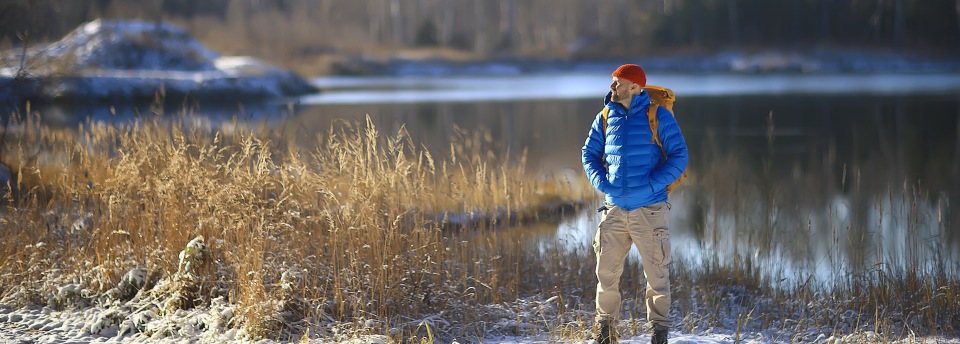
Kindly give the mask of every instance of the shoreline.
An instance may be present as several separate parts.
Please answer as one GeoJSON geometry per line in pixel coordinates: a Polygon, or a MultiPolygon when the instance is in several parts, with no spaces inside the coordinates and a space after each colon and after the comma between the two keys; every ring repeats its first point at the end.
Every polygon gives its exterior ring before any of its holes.
{"type": "Polygon", "coordinates": [[[733,49],[708,52],[655,54],[633,57],[589,58],[554,57],[538,58],[519,56],[507,56],[487,58],[449,58],[449,54],[433,53],[415,54],[402,52],[370,57],[363,55],[333,54],[336,58],[307,56],[295,57],[281,65],[308,77],[363,76],[452,75],[511,75],[565,71],[607,72],[624,63],[635,63],[640,65],[649,73],[739,73],[747,74],[780,73],[814,74],[823,73],[960,73],[960,54],[936,53],[904,53],[893,51],[822,49],[799,51],[780,49],[733,49]],[[316,73],[311,65],[319,59],[327,62],[326,73],[316,73]]]}

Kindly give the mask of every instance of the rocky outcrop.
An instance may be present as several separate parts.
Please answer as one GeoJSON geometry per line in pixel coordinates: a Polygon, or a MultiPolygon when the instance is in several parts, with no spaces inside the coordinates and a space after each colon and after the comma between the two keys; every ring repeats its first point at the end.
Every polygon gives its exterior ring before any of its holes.
{"type": "Polygon", "coordinates": [[[294,96],[318,92],[316,88],[294,73],[267,64],[250,57],[223,57],[203,46],[185,31],[171,24],[136,21],[111,21],[95,20],[79,27],[59,41],[33,47],[25,52],[11,51],[3,53],[3,61],[18,61],[17,53],[23,55],[23,70],[0,69],[0,85],[7,90],[0,90],[0,96],[45,100],[64,100],[76,102],[96,102],[141,99],[152,99],[158,92],[168,97],[189,95],[200,99],[265,98],[294,96]]]}

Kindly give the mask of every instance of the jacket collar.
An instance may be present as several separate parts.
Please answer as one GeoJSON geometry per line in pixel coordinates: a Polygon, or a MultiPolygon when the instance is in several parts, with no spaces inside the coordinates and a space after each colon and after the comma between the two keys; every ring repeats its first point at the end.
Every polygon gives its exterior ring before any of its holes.
{"type": "MultiPolygon", "coordinates": [[[[643,90],[641,93],[633,96],[631,101],[630,110],[631,112],[635,112],[645,108],[650,102],[650,97],[647,91],[643,90]]],[[[616,105],[622,108],[622,105],[611,100],[612,96],[612,91],[608,91],[607,95],[604,98],[604,105],[613,109],[613,104],[618,104],[616,105]]]]}

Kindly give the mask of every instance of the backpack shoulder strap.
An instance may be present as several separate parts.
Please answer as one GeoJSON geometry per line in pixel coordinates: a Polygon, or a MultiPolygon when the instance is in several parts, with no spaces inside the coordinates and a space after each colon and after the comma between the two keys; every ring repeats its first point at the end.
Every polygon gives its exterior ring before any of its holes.
{"type": "Polygon", "coordinates": [[[609,116],[609,108],[605,106],[604,106],[601,112],[602,114],[602,121],[601,123],[602,127],[602,131],[605,137],[607,126],[607,124],[609,116]]]}
{"type": "Polygon", "coordinates": [[[656,143],[659,148],[660,148],[662,153],[666,156],[662,143],[659,139],[658,130],[658,126],[659,122],[657,116],[658,109],[660,106],[655,103],[651,102],[647,110],[647,115],[650,127],[652,132],[652,136],[651,143],[656,143]]]}

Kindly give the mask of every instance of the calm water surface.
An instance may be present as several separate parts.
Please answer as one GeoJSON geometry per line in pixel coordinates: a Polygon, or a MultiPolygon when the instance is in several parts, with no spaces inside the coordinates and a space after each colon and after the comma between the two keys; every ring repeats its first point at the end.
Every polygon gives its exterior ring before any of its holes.
{"type": "MultiPolygon", "coordinates": [[[[676,259],[695,265],[705,261],[731,262],[735,259],[750,259],[773,279],[793,281],[810,277],[827,284],[833,277],[864,273],[883,265],[899,269],[932,269],[945,262],[947,272],[956,276],[960,249],[960,75],[918,75],[708,76],[670,75],[650,78],[649,83],[670,86],[680,97],[674,109],[690,150],[689,182],[672,196],[671,230],[676,259]]],[[[361,121],[368,115],[381,131],[390,135],[404,125],[414,139],[438,154],[446,150],[455,127],[486,130],[498,149],[509,149],[513,157],[527,148],[528,166],[561,178],[583,178],[579,152],[610,81],[603,73],[543,76],[410,78],[327,78],[314,80],[326,92],[277,104],[206,110],[213,118],[227,119],[234,114],[278,128],[307,143],[337,120],[361,121]]],[[[575,250],[588,253],[599,216],[589,209],[554,223],[511,229],[532,250],[575,250]]],[[[69,124],[71,109],[47,109],[46,115],[69,124]]],[[[91,117],[110,119],[117,116],[93,106],[80,111],[91,117]]]]}
{"type": "MultiPolygon", "coordinates": [[[[960,255],[960,212],[955,204],[960,190],[960,76],[940,75],[699,76],[677,75],[649,79],[651,84],[670,85],[681,98],[674,107],[690,150],[691,183],[671,196],[673,245],[676,257],[694,265],[704,261],[731,262],[735,259],[750,259],[774,280],[792,281],[810,278],[829,284],[833,277],[865,273],[882,265],[900,270],[937,268],[937,263],[946,263],[948,273],[958,274],[955,263],[960,255]]],[[[395,130],[402,124],[430,148],[443,150],[453,127],[489,129],[495,141],[514,152],[528,148],[530,165],[558,176],[581,175],[580,150],[589,126],[600,107],[609,79],[602,75],[572,74],[568,75],[495,78],[334,78],[317,80],[329,92],[303,99],[299,112],[286,123],[301,128],[323,127],[336,118],[362,119],[367,114],[385,131],[395,130]]],[[[531,248],[547,252],[557,247],[588,253],[599,215],[587,209],[551,227],[511,229],[531,248]]]]}

